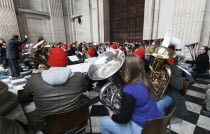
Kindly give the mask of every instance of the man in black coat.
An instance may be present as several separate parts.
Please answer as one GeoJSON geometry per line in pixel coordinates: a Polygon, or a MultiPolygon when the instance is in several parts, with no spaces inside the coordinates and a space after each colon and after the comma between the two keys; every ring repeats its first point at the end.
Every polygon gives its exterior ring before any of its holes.
{"type": "MultiPolygon", "coordinates": [[[[201,48],[200,46],[199,53],[200,53],[196,59],[197,60],[191,61],[186,60],[185,62],[189,64],[196,64],[196,67],[190,71],[188,72],[193,73],[191,74],[195,77],[198,76],[196,75],[200,73],[204,73],[208,70],[209,60],[208,51],[208,47],[206,46],[202,46],[201,48]]],[[[194,79],[191,77],[187,75],[188,78],[190,82],[194,82],[194,79]]]]}
{"type": "Polygon", "coordinates": [[[8,60],[9,65],[11,70],[11,76],[14,77],[19,77],[20,75],[18,64],[19,51],[18,46],[19,46],[27,42],[27,37],[25,34],[25,39],[22,41],[18,41],[19,36],[17,35],[15,35],[11,37],[10,38],[6,43],[6,57],[8,60]]]}

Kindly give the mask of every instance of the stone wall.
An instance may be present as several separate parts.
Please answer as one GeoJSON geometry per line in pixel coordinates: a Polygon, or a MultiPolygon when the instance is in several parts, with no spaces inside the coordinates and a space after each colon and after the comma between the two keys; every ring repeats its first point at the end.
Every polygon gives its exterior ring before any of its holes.
{"type": "Polygon", "coordinates": [[[0,0],[0,14],[1,18],[0,25],[0,37],[1,37],[5,40],[9,39],[9,37],[15,34],[19,35],[19,30],[16,16],[15,11],[13,0],[0,0]]]}
{"type": "Polygon", "coordinates": [[[202,28],[205,8],[206,0],[170,0],[171,1],[165,0],[146,0],[145,3],[145,12],[144,17],[145,15],[144,26],[144,39],[152,39],[163,38],[165,34],[169,28],[172,28],[173,34],[173,36],[179,38],[182,42],[182,46],[184,46],[188,44],[199,42],[202,28]]]}
{"type": "Polygon", "coordinates": [[[210,48],[210,1],[208,0],[206,1],[206,5],[204,13],[204,18],[202,28],[201,36],[200,40],[200,44],[203,46],[209,46],[210,48]]]}

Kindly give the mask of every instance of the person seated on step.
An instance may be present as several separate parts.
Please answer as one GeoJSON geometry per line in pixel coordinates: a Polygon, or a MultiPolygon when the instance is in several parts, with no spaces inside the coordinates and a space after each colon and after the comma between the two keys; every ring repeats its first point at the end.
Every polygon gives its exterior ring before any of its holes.
{"type": "Polygon", "coordinates": [[[146,74],[143,61],[140,57],[134,54],[130,54],[132,55],[127,55],[123,64],[119,71],[115,74],[118,79],[120,82],[121,91],[122,95],[121,104],[121,108],[120,112],[115,114],[111,111],[109,111],[109,116],[102,117],[100,121],[100,125],[101,133],[104,134],[141,134],[142,129],[144,125],[148,120],[161,117],[161,114],[157,106],[156,99],[153,88],[152,83],[149,78],[146,74]]]}
{"type": "Polygon", "coordinates": [[[205,109],[201,110],[201,114],[206,116],[209,117],[210,117],[210,84],[208,84],[206,88],[207,89],[206,92],[206,98],[204,102],[203,101],[201,105],[205,107],[206,107],[206,111],[205,109]]]}
{"type": "MultiPolygon", "coordinates": [[[[180,91],[183,87],[183,79],[181,75],[181,69],[179,69],[176,65],[176,60],[172,59],[168,59],[167,61],[172,73],[170,79],[170,81],[167,88],[165,93],[161,99],[157,101],[157,103],[158,107],[162,114],[162,115],[166,114],[164,113],[167,107],[168,108],[172,103],[175,108],[176,106],[176,111],[174,112],[174,116],[178,117],[187,115],[188,113],[186,106],[184,97],[181,95],[180,91]]],[[[164,71],[163,73],[165,73],[164,71]]]]}
{"type": "Polygon", "coordinates": [[[206,46],[202,46],[201,48],[200,46],[199,53],[200,53],[196,59],[192,61],[187,60],[184,62],[190,64],[194,64],[196,65],[195,68],[187,70],[192,74],[192,76],[190,75],[186,75],[189,80],[189,82],[194,83],[194,82],[196,78],[196,76],[197,78],[199,74],[204,73],[208,70],[209,66],[209,60],[208,51],[208,47],[206,46]]]}
{"type": "Polygon", "coordinates": [[[35,110],[26,114],[27,117],[32,128],[35,133],[41,130],[45,132],[45,117],[50,114],[65,111],[76,107],[84,101],[84,97],[83,92],[88,90],[88,85],[83,74],[79,72],[72,72],[70,68],[67,67],[67,56],[63,49],[57,47],[49,50],[48,64],[51,66],[48,70],[39,69],[37,73],[32,74],[24,88],[21,94],[19,94],[19,100],[22,102],[32,97],[35,104],[35,110]]]}

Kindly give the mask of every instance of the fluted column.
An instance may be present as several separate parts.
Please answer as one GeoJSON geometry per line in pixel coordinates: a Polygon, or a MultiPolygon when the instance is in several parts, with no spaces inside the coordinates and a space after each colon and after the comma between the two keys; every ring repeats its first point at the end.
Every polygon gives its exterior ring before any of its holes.
{"type": "Polygon", "coordinates": [[[66,42],[66,39],[64,26],[63,11],[62,4],[62,0],[49,0],[49,6],[51,19],[52,27],[53,38],[54,42],[66,42]]]}
{"type": "Polygon", "coordinates": [[[169,2],[174,2],[172,3],[167,3],[170,1],[164,0],[145,0],[145,5],[144,24],[144,39],[150,39],[163,38],[167,30],[166,27],[169,28],[167,29],[172,28],[173,33],[173,37],[174,36],[178,38],[182,41],[182,45],[184,46],[188,44],[199,42],[200,40],[203,22],[204,20],[204,14],[206,2],[206,0],[174,0],[169,2]],[[173,3],[173,8],[169,6],[173,3]]]}
{"type": "Polygon", "coordinates": [[[0,37],[1,37],[5,40],[7,40],[10,36],[15,34],[19,35],[19,30],[16,16],[13,0],[0,0],[0,19],[1,17],[0,22],[0,37]]]}

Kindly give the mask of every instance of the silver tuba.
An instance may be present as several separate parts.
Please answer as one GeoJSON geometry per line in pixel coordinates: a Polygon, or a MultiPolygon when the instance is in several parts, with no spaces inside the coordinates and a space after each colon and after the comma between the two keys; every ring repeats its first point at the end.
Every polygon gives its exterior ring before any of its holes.
{"type": "MultiPolygon", "coordinates": [[[[112,81],[111,78],[121,67],[123,64],[125,60],[125,55],[123,51],[116,49],[112,50],[107,51],[99,56],[91,65],[88,71],[88,76],[93,80],[101,80],[109,78],[110,81],[112,81]]],[[[102,87],[101,90],[99,94],[101,103],[110,110],[116,113],[118,113],[121,107],[121,91],[113,82],[109,82],[102,87]]]]}

